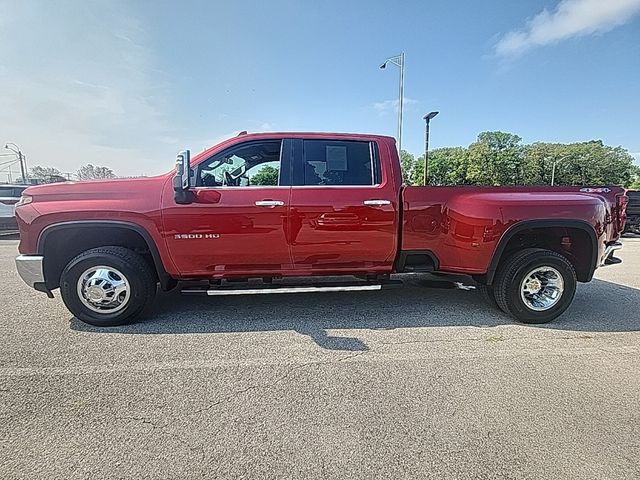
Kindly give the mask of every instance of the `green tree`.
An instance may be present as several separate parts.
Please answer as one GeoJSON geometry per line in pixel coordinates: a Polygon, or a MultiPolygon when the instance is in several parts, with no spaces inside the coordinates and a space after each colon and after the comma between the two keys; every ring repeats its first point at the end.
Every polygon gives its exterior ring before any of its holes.
{"type": "MultiPolygon", "coordinates": [[[[429,152],[428,181],[428,185],[440,186],[463,185],[467,184],[468,150],[463,147],[446,147],[433,150],[429,152]]],[[[414,185],[423,185],[424,181],[424,154],[417,159],[412,175],[412,180],[414,185]]]]}
{"type": "Polygon", "coordinates": [[[117,177],[110,168],[102,166],[95,166],[91,164],[86,164],[88,165],[83,166],[77,171],[77,175],[80,180],[103,179],[109,179],[117,177]]]}
{"type": "Polygon", "coordinates": [[[632,175],[630,183],[628,184],[628,188],[636,190],[640,189],[640,166],[639,166],[635,164],[632,167],[632,175]]]}
{"type": "Polygon", "coordinates": [[[410,153],[405,150],[402,150],[400,156],[400,160],[403,182],[403,183],[407,185],[411,185],[415,184],[412,179],[412,173],[415,166],[416,161],[414,155],[410,153]]]}
{"type": "MultiPolygon", "coordinates": [[[[469,159],[469,153],[468,149],[460,147],[447,147],[433,150],[429,152],[428,181],[429,185],[463,185],[467,183],[467,174],[469,159]]],[[[424,168],[424,157],[421,161],[422,169],[424,168]]]]}
{"type": "MultiPolygon", "coordinates": [[[[550,185],[555,163],[555,185],[601,185],[640,186],[640,167],[634,164],[634,159],[624,148],[607,146],[600,140],[567,144],[539,142],[523,145],[519,136],[509,133],[496,131],[480,133],[476,141],[467,148],[461,147],[435,149],[429,153],[429,166],[428,179],[430,185],[550,185]]],[[[422,156],[413,162],[410,176],[411,184],[423,185],[424,157],[422,156]]]]}
{"type": "Polygon", "coordinates": [[[516,135],[499,131],[483,132],[479,134],[476,142],[472,143],[469,147],[468,165],[466,179],[468,183],[479,185],[513,185],[522,184],[524,176],[523,167],[523,148],[520,144],[522,138],[516,135]]]}
{"type": "Polygon", "coordinates": [[[278,185],[279,170],[277,168],[267,165],[265,165],[254,175],[250,178],[251,185],[278,185]]]}
{"type": "Polygon", "coordinates": [[[550,185],[553,160],[562,155],[558,150],[559,144],[554,144],[537,142],[529,145],[525,145],[523,149],[523,185],[550,185]]]}
{"type": "MultiPolygon", "coordinates": [[[[411,172],[411,177],[409,185],[422,186],[424,181],[424,154],[418,157],[415,162],[414,167],[411,172]]],[[[431,158],[431,151],[430,153],[430,160],[431,158]]]]}
{"type": "Polygon", "coordinates": [[[57,169],[53,167],[44,167],[36,165],[30,169],[28,178],[38,180],[38,183],[53,183],[67,180],[63,176],[61,172],[57,169]]]}
{"type": "MultiPolygon", "coordinates": [[[[633,174],[633,157],[623,148],[604,145],[601,140],[569,144],[555,144],[552,159],[556,161],[555,185],[616,185],[625,186],[631,182],[633,174]]],[[[550,171],[553,166],[549,166],[550,171]]]]}

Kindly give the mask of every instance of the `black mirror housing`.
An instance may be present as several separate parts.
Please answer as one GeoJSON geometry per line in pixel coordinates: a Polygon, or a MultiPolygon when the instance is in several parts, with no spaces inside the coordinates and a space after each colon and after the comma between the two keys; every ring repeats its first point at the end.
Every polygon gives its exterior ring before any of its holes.
{"type": "Polygon", "coordinates": [[[192,186],[190,162],[190,150],[184,150],[179,152],[176,158],[175,169],[175,175],[173,179],[173,186],[175,194],[175,202],[181,204],[188,204],[193,202],[193,194],[190,190],[192,186]]]}

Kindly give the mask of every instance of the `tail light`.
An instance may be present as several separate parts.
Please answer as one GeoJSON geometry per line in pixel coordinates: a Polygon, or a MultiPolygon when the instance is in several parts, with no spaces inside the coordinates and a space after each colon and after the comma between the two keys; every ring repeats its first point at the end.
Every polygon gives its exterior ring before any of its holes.
{"type": "Polygon", "coordinates": [[[626,221],[626,208],[629,200],[628,195],[622,194],[616,196],[616,200],[615,215],[617,230],[621,233],[624,229],[626,221]]]}

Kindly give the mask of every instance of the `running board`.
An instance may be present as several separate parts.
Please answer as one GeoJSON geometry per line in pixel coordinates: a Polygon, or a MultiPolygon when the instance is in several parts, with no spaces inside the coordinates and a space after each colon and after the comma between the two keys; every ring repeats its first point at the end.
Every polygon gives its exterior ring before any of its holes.
{"type": "Polygon", "coordinates": [[[325,284],[304,286],[302,285],[272,285],[256,286],[252,288],[208,287],[199,288],[195,287],[187,287],[181,290],[181,293],[189,295],[223,296],[238,295],[277,294],[308,293],[331,292],[366,291],[376,291],[384,289],[401,287],[403,283],[397,280],[392,280],[379,283],[349,284],[325,284]]]}

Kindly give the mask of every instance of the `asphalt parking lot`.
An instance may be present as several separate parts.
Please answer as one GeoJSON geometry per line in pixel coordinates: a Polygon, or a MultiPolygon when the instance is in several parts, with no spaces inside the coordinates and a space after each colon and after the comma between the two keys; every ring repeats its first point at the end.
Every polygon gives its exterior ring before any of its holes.
{"type": "Polygon", "coordinates": [[[593,283],[580,285],[572,308],[552,324],[537,327],[513,324],[509,318],[485,305],[474,290],[460,289],[446,279],[428,276],[412,277],[403,289],[378,292],[201,298],[162,295],[147,321],[127,327],[96,329],[71,318],[58,296],[53,301],[23,285],[14,268],[17,240],[0,240],[0,478],[370,478],[593,478],[638,479],[640,470],[640,238],[625,238],[621,265],[599,269],[593,283]]]}

